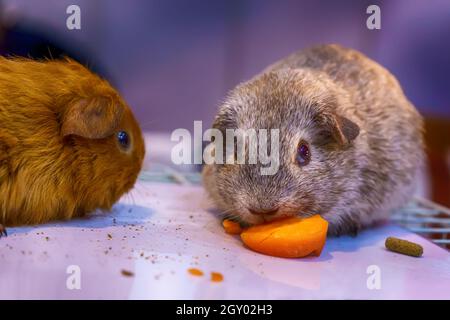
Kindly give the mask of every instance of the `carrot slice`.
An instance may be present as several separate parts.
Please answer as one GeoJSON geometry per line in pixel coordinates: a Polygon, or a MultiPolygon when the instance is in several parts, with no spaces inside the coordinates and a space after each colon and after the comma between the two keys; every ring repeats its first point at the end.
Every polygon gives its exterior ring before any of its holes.
{"type": "Polygon", "coordinates": [[[242,229],[239,223],[226,219],[224,220],[223,220],[222,224],[224,228],[226,233],[235,235],[236,234],[240,234],[242,231],[242,229]]]}
{"type": "Polygon", "coordinates": [[[214,282],[222,282],[223,280],[223,275],[221,273],[215,272],[211,272],[211,281],[214,282]]]}
{"type": "Polygon", "coordinates": [[[325,243],[329,223],[318,215],[307,218],[293,217],[286,218],[263,224],[250,227],[241,233],[241,239],[247,247],[257,252],[272,256],[291,258],[297,258],[311,255],[318,256],[320,255],[325,243]]]}
{"type": "Polygon", "coordinates": [[[189,270],[188,268],[188,272],[192,275],[197,276],[203,276],[204,272],[199,269],[195,268],[191,268],[189,270]]]}

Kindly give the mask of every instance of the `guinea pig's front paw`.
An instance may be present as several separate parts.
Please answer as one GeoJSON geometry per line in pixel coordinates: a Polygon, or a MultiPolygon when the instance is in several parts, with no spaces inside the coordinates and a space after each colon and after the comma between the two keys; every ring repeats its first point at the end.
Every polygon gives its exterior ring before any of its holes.
{"type": "Polygon", "coordinates": [[[0,225],[0,238],[3,236],[7,236],[7,232],[5,227],[1,224],[0,225]]]}

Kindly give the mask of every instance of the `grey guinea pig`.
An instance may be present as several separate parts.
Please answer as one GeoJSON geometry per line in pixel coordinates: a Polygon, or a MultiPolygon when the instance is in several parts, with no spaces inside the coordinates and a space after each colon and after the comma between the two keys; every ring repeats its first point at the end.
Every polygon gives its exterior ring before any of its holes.
{"type": "Polygon", "coordinates": [[[329,235],[356,234],[360,229],[386,219],[393,210],[403,205],[412,194],[415,177],[423,162],[423,120],[415,108],[405,96],[398,82],[392,74],[378,64],[357,51],[337,45],[320,45],[297,52],[272,65],[249,81],[241,84],[231,91],[219,109],[212,127],[220,130],[242,128],[269,129],[278,128],[280,136],[279,169],[274,175],[260,175],[260,164],[208,164],[203,168],[203,181],[205,188],[217,207],[225,214],[245,224],[257,224],[285,216],[307,216],[320,213],[329,223],[329,235]]]}

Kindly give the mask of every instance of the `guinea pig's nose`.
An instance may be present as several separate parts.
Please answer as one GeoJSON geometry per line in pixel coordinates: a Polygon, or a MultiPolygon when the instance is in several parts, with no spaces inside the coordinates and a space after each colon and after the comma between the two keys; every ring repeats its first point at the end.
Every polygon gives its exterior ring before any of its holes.
{"type": "Polygon", "coordinates": [[[277,213],[278,209],[279,208],[273,208],[266,210],[257,210],[248,208],[249,212],[255,215],[273,215],[277,213]]]}

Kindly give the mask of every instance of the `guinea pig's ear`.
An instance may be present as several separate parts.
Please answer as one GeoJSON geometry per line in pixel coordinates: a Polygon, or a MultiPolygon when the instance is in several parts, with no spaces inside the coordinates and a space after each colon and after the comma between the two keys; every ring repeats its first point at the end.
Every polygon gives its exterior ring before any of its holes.
{"type": "Polygon", "coordinates": [[[339,145],[343,146],[347,145],[353,141],[359,134],[360,130],[359,126],[355,123],[347,118],[339,115],[330,115],[325,117],[325,123],[323,124],[325,127],[327,132],[329,132],[334,141],[336,141],[339,145]]]}
{"type": "Polygon", "coordinates": [[[62,121],[61,132],[64,137],[70,135],[75,135],[86,138],[93,139],[100,139],[112,135],[117,128],[121,120],[124,110],[123,106],[113,102],[112,100],[104,97],[96,97],[92,98],[82,98],[68,105],[62,117],[62,121]]]}

